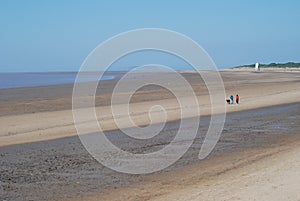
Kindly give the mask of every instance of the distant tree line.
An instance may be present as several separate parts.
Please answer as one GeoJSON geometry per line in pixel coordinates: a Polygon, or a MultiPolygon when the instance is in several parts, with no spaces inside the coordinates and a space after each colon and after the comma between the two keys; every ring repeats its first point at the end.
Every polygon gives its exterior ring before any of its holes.
{"type": "MultiPolygon", "coordinates": [[[[288,62],[286,63],[277,63],[263,64],[258,65],[263,68],[300,68],[300,63],[288,62]]],[[[234,67],[234,68],[238,68],[245,67],[254,68],[255,66],[255,64],[249,64],[251,65],[246,65],[234,67]]]]}

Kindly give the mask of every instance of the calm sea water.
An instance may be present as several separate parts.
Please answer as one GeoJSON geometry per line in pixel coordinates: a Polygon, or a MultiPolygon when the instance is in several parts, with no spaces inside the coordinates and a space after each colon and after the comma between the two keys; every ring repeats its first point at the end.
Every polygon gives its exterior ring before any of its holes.
{"type": "MultiPolygon", "coordinates": [[[[67,84],[73,84],[75,80],[77,73],[73,72],[66,72],[62,73],[0,73],[0,88],[16,88],[23,87],[44,86],[52,85],[67,84]]],[[[85,76],[84,81],[88,82],[91,81],[97,81],[99,77],[97,77],[91,73],[87,73],[85,76]]],[[[104,75],[101,80],[107,80],[114,79],[114,76],[110,76],[104,75]]]]}

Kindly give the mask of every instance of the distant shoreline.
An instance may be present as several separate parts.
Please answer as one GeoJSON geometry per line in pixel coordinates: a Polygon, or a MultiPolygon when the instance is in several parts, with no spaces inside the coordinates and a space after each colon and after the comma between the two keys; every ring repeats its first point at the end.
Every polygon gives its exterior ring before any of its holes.
{"type": "MultiPolygon", "coordinates": [[[[4,72],[0,74],[0,89],[28,88],[29,87],[41,87],[61,85],[73,85],[77,76],[78,72],[4,72]]],[[[300,63],[299,68],[295,67],[271,67],[268,63],[267,68],[265,64],[261,66],[261,71],[276,72],[300,72],[300,63]]],[[[102,81],[119,79],[121,77],[129,71],[107,71],[103,76],[102,81]]],[[[254,68],[249,65],[244,66],[222,69],[216,69],[220,72],[225,71],[254,71],[254,68]]],[[[97,77],[99,72],[94,72],[83,72],[83,74],[87,76],[86,82],[91,82],[98,81],[97,77]]],[[[176,72],[181,73],[196,73],[202,71],[211,71],[208,69],[201,70],[176,70],[176,72]]],[[[144,73],[156,73],[156,71],[141,71],[144,73]]],[[[169,71],[159,71],[159,73],[167,72],[169,71]]],[[[140,73],[139,71],[135,73],[140,73]]]]}
{"type": "MultiPolygon", "coordinates": [[[[52,72],[38,73],[32,73],[26,72],[28,73],[0,73],[0,89],[11,89],[15,88],[36,87],[49,86],[74,84],[76,79],[77,73],[73,72],[58,72],[50,73],[52,72]]],[[[81,80],[84,80],[84,82],[94,82],[99,80],[99,78],[93,73],[87,72],[88,73],[84,74],[85,77],[81,80]]],[[[109,72],[104,74],[101,78],[102,81],[109,80],[113,80],[117,78],[122,74],[120,73],[111,73],[109,72]]]]}
{"type": "MultiPolygon", "coordinates": [[[[287,68],[290,69],[300,69],[300,63],[290,62],[286,62],[288,63],[278,63],[260,64],[258,65],[262,68],[283,69],[287,68]]],[[[233,67],[233,69],[236,68],[255,68],[255,64],[250,64],[248,65],[244,65],[233,67]]]]}
{"type": "MultiPolygon", "coordinates": [[[[300,68],[288,68],[290,67],[283,68],[279,68],[265,67],[267,68],[261,67],[260,70],[262,72],[300,72],[300,68]]],[[[224,71],[253,71],[254,73],[255,69],[251,67],[236,67],[234,68],[221,70],[224,71]]]]}

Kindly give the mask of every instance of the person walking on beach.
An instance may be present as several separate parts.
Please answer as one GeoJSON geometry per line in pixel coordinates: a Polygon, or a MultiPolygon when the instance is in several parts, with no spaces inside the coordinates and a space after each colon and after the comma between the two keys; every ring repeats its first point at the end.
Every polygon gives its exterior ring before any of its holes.
{"type": "Polygon", "coordinates": [[[233,104],[234,98],[232,94],[230,97],[230,104],[233,104]]]}
{"type": "Polygon", "coordinates": [[[239,98],[240,100],[238,93],[236,96],[236,103],[239,104],[239,98]]]}

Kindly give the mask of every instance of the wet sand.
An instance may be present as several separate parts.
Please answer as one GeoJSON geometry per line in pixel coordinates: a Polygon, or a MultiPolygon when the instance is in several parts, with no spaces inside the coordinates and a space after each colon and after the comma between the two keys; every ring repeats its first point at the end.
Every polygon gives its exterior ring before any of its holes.
{"type": "MultiPolygon", "coordinates": [[[[300,96],[299,92],[300,73],[294,72],[275,72],[255,73],[243,71],[226,71],[221,73],[225,84],[227,95],[239,93],[241,100],[241,105],[227,105],[228,113],[225,126],[221,138],[213,152],[207,159],[199,162],[198,155],[210,117],[207,109],[208,95],[205,85],[199,81],[199,77],[191,72],[184,74],[194,88],[199,99],[202,113],[198,135],[193,145],[181,159],[170,167],[158,173],[147,175],[131,175],[118,173],[102,166],[89,155],[80,142],[72,122],[71,101],[72,85],[0,90],[1,130],[0,136],[1,176],[0,180],[4,190],[4,198],[8,200],[152,200],[185,200],[198,200],[203,196],[204,200],[222,200],[231,200],[235,198],[229,196],[236,195],[236,200],[239,196],[245,200],[252,193],[239,195],[241,191],[246,191],[246,186],[235,190],[229,174],[237,174],[244,170],[243,175],[251,175],[251,165],[259,161],[265,161],[271,157],[284,159],[286,155],[277,153],[288,148],[287,153],[294,153],[298,142],[299,127],[297,123],[300,119],[300,96]],[[226,192],[217,190],[230,184],[233,189],[226,192]]],[[[167,107],[169,111],[168,123],[161,134],[150,141],[138,143],[128,141],[111,121],[110,112],[106,109],[110,99],[110,92],[116,81],[107,81],[103,86],[104,90],[99,90],[96,103],[99,111],[106,111],[107,116],[103,117],[107,135],[115,143],[130,151],[154,151],[166,145],[175,134],[179,124],[177,111],[179,107],[171,94],[162,89],[154,87],[145,88],[136,94],[132,104],[135,109],[133,115],[137,120],[137,125],[144,125],[149,121],[146,117],[148,107],[158,103],[167,107]]],[[[264,182],[253,180],[251,189],[263,184],[264,182]]],[[[241,183],[250,186],[242,176],[235,185],[241,183]]],[[[257,173],[257,177],[263,177],[257,173]]],[[[297,153],[292,156],[298,157],[297,153]]]]}

